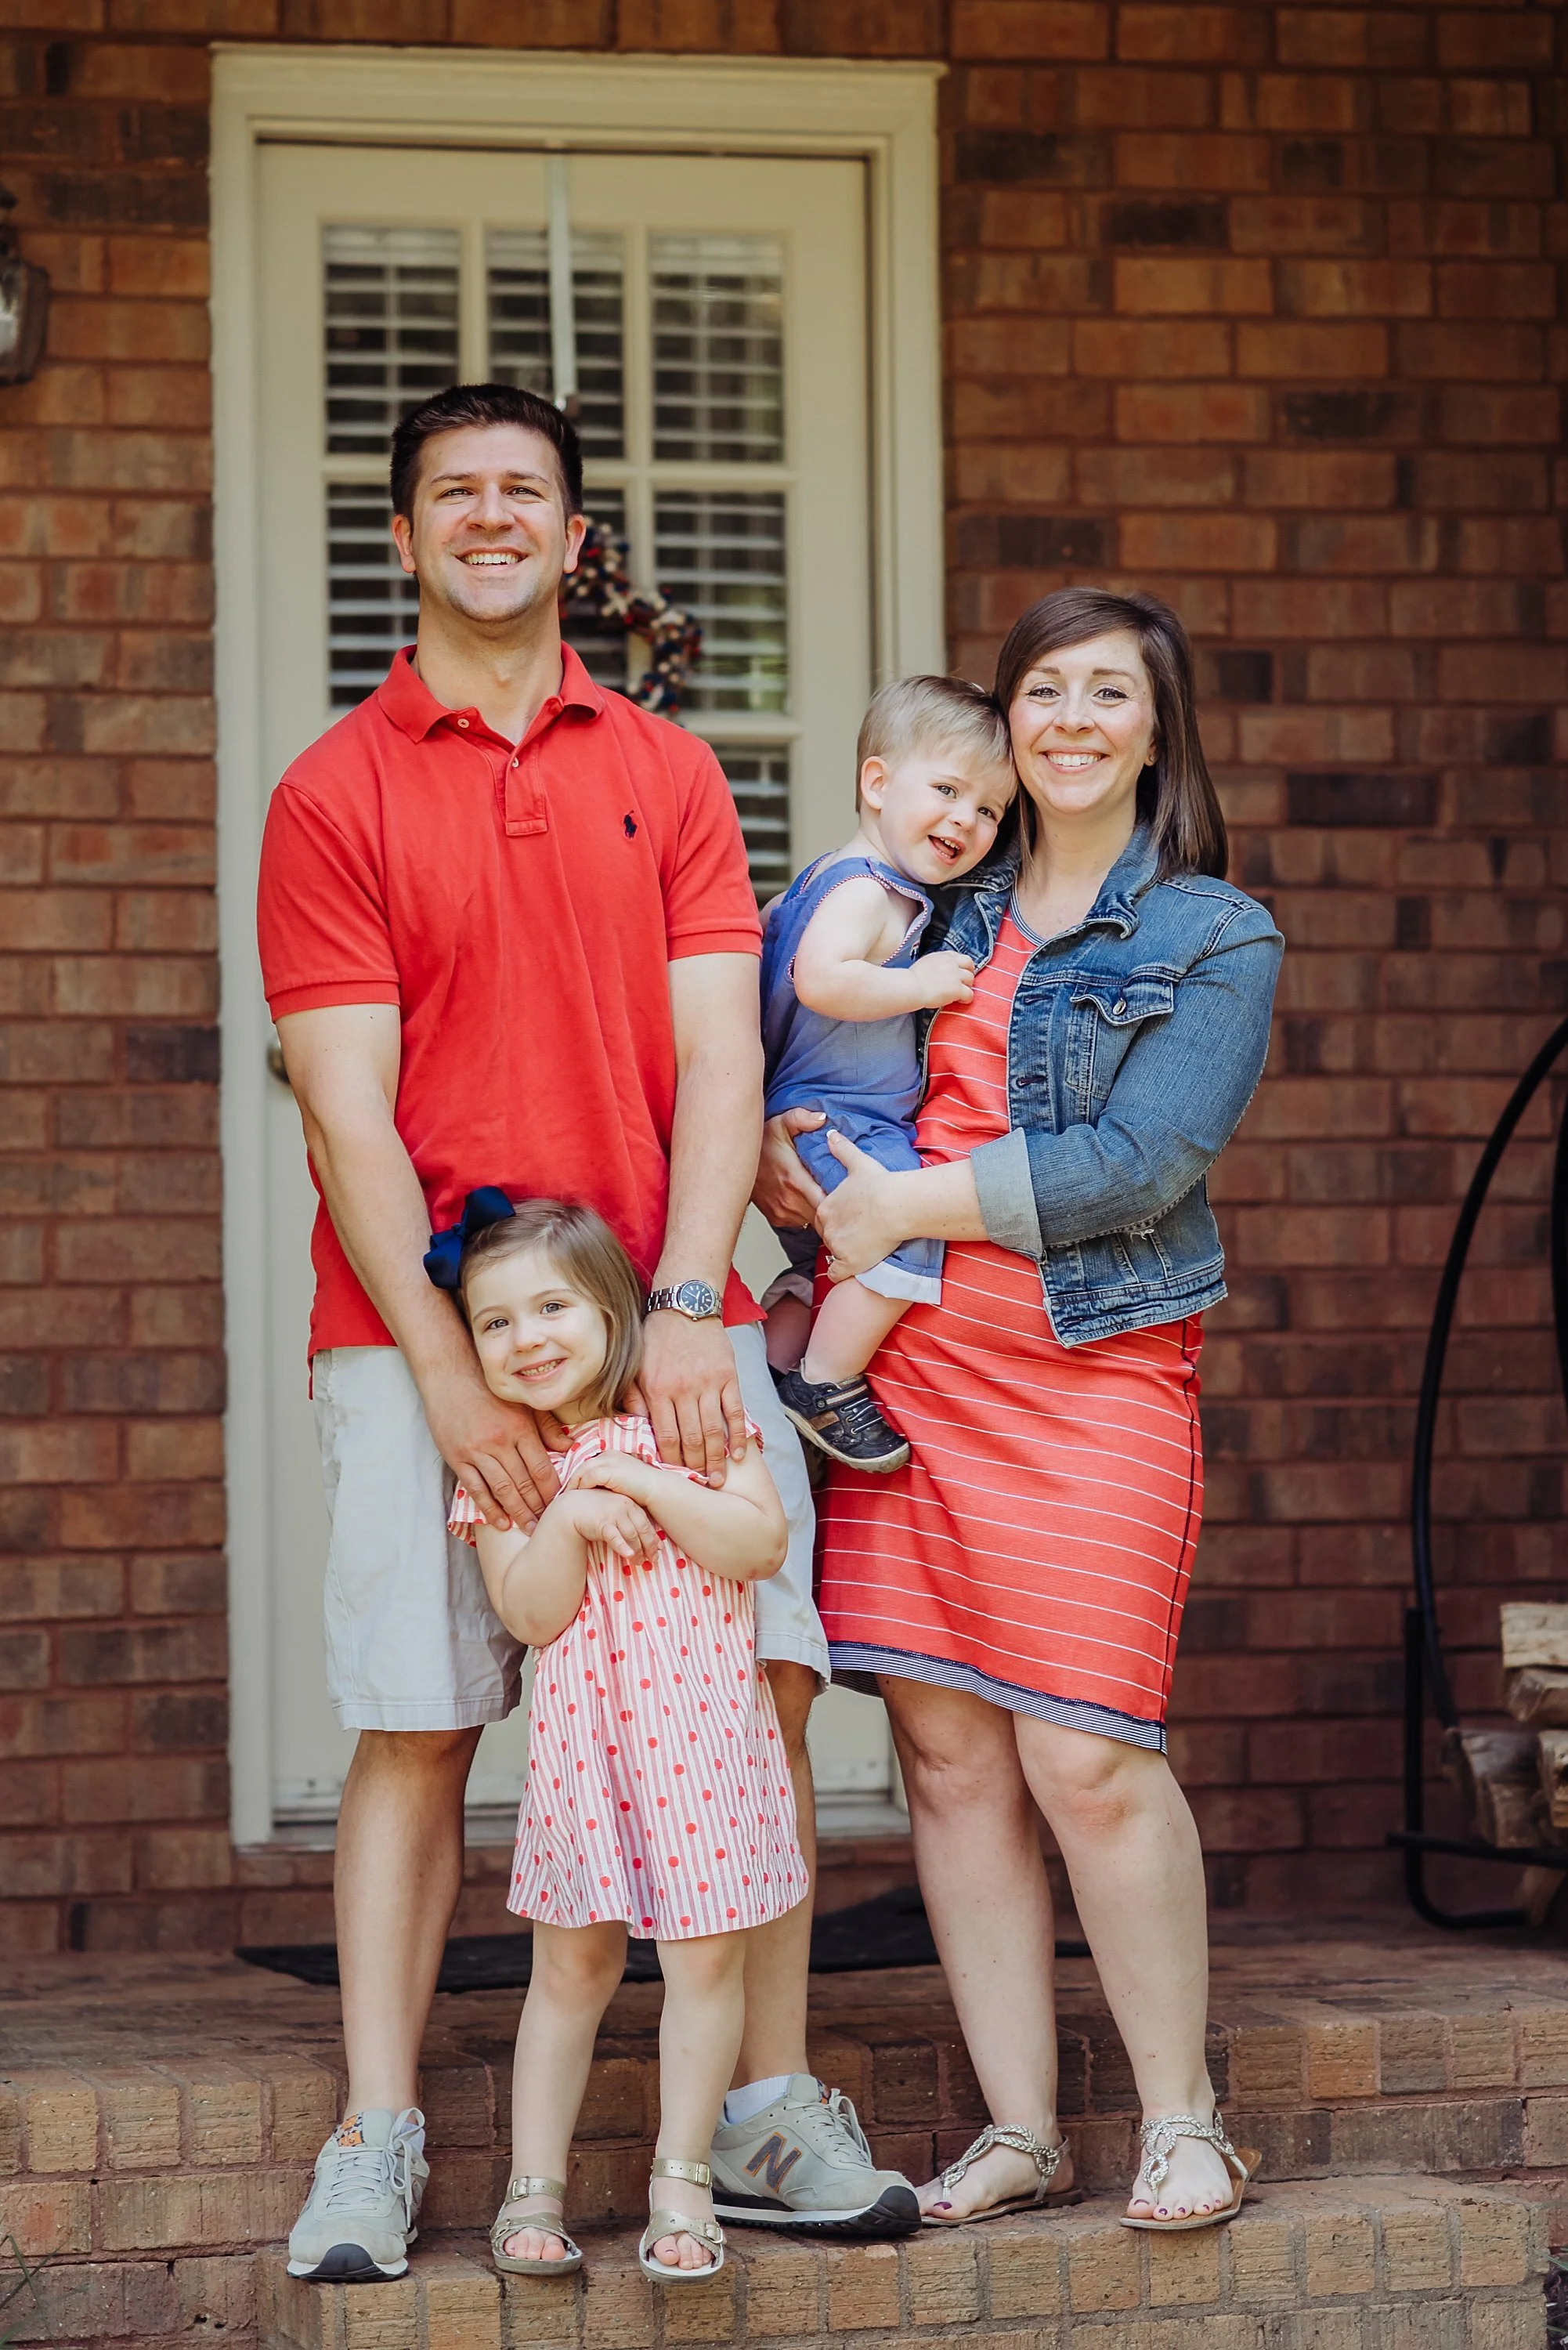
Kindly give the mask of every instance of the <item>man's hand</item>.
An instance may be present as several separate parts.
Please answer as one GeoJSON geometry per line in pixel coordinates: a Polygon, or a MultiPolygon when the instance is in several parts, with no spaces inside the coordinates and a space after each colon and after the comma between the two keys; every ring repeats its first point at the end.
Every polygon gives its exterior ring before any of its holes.
{"type": "Polygon", "coordinates": [[[732,1347],[718,1319],[694,1321],[672,1309],[649,1315],[645,1325],[643,1358],[637,1401],[651,1423],[665,1463],[701,1471],[715,1489],[723,1484],[728,1459],[743,1460],[748,1446],[745,1418],[732,1347]]]}
{"type": "Polygon", "coordinates": [[[972,1000],[977,968],[971,956],[954,951],[940,950],[919,959],[909,971],[910,980],[919,991],[919,1003],[927,1008],[939,1009],[955,1003],[967,1003],[972,1000]]]}
{"type": "Polygon", "coordinates": [[[793,1136],[819,1128],[826,1122],[822,1113],[797,1107],[770,1118],[764,1123],[758,1171],[751,1200],[770,1225],[785,1228],[811,1228],[815,1222],[817,1210],[825,1195],[805,1166],[794,1146],[793,1136]]]}
{"type": "Polygon", "coordinates": [[[439,1450],[492,1527],[504,1531],[514,1523],[530,1534],[559,1489],[549,1453],[532,1411],[493,1396],[473,1364],[473,1367],[445,1373],[421,1387],[426,1417],[439,1450]]]}

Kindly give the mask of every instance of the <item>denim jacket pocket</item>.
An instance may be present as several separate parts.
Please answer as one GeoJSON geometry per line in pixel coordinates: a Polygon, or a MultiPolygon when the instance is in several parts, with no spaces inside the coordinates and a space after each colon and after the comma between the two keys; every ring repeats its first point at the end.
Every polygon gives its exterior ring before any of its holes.
{"type": "Polygon", "coordinates": [[[1084,977],[1072,984],[1070,998],[1073,1014],[1067,1043],[1067,1085],[1077,1116],[1092,1122],[1106,1102],[1113,1080],[1127,1050],[1147,1021],[1169,1016],[1174,1008],[1175,983],[1168,975],[1137,972],[1127,976],[1084,977]]]}

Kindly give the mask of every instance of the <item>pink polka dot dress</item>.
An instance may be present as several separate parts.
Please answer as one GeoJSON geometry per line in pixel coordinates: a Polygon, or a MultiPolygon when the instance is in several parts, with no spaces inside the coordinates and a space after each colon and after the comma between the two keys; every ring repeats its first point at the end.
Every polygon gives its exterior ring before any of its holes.
{"type": "MultiPolygon", "coordinates": [[[[507,1907],[517,1915],[567,1928],[621,1919],[635,1937],[681,1940],[762,1925],[794,1908],[808,1890],[790,1779],[772,1692],[755,1658],[753,1587],[697,1567],[665,1536],[653,1561],[589,1566],[583,1607],[568,1628],[536,1654],[529,1721],[529,1761],[507,1907]]],[[[624,1416],[586,1423],[555,1465],[563,1487],[588,1460],[618,1451],[662,1467],[652,1429],[645,1419],[624,1416]]]]}

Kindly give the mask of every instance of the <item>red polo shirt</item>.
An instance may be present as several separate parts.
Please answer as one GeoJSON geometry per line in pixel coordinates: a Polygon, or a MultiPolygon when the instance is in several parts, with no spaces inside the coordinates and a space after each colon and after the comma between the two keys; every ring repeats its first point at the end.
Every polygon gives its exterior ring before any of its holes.
{"type": "MultiPolygon", "coordinates": [[[[713,753],[698,739],[595,685],[568,646],[560,685],[517,746],[492,732],[477,711],[444,708],[400,652],[381,687],[292,764],[271,798],[261,859],[257,928],[265,988],[274,1018],[320,1006],[381,1003],[400,1007],[402,1044],[395,1122],[425,1191],[433,1229],[456,1222],[467,1191],[483,1184],[588,1202],[607,1218],[646,1282],[663,1247],[676,1060],[665,966],[689,955],[760,952],[759,923],[733,798],[713,753]]],[[[347,1260],[324,1204],[316,1215],[311,1350],[393,1341],[347,1260]]],[[[724,1304],[729,1323],[759,1318],[744,1287],[732,1273],[724,1304]]]]}

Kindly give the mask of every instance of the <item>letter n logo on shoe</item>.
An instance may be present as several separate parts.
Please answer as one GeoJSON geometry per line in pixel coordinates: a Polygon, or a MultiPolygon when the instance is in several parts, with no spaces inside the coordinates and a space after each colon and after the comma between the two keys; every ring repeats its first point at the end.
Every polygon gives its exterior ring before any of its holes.
{"type": "Polygon", "coordinates": [[[797,2145],[785,2151],[787,2142],[782,2134],[775,2132],[765,2140],[745,2167],[749,2174],[755,2177],[765,2169],[767,2186],[775,2192],[780,2192],[787,2175],[799,2159],[802,2149],[797,2145]]]}

